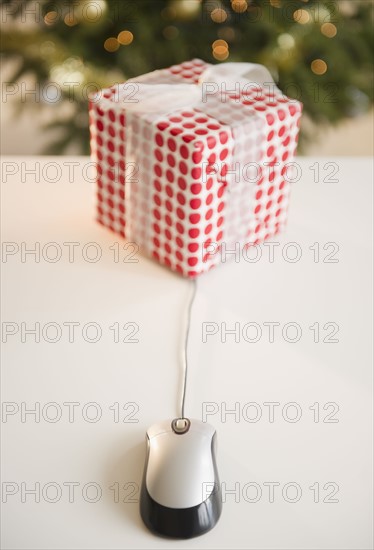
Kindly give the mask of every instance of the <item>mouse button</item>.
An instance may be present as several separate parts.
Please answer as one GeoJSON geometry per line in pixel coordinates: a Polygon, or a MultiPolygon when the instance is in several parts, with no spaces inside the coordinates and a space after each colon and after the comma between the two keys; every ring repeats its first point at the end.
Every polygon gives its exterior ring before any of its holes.
{"type": "Polygon", "coordinates": [[[190,429],[192,432],[199,433],[205,436],[209,437],[213,437],[216,432],[215,428],[211,425],[205,422],[195,419],[191,419],[190,423],[191,421],[190,429]]]}
{"type": "Polygon", "coordinates": [[[171,432],[172,430],[171,431],[170,421],[166,420],[168,421],[163,421],[153,425],[148,428],[147,433],[148,438],[151,439],[159,435],[160,435],[171,432]]]}

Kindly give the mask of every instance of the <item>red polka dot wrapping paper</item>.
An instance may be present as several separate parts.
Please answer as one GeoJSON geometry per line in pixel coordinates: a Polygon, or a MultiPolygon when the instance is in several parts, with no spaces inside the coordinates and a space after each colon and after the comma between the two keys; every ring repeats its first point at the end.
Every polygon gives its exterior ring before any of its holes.
{"type": "Polygon", "coordinates": [[[129,241],[137,243],[143,253],[182,275],[192,278],[207,271],[222,262],[222,252],[243,249],[274,237],[286,224],[294,160],[297,144],[302,104],[285,96],[275,86],[267,88],[256,83],[246,86],[242,80],[233,87],[224,84],[212,86],[212,91],[202,100],[202,77],[216,67],[243,65],[231,63],[213,66],[197,59],[153,72],[101,91],[90,99],[91,156],[97,167],[97,221],[129,241]],[[139,84],[143,85],[140,99],[136,100],[139,84]],[[148,96],[153,106],[150,111],[147,107],[148,96]],[[137,106],[131,105],[133,95],[137,106]],[[182,91],[179,102],[177,96],[182,91]]]}

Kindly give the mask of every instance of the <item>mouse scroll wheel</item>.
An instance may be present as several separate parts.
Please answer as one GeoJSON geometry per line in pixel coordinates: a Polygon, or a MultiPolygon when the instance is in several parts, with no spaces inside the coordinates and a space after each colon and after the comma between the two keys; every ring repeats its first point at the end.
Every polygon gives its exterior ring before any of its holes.
{"type": "Polygon", "coordinates": [[[172,427],[173,431],[177,434],[183,434],[185,433],[189,430],[190,426],[190,421],[186,418],[177,418],[172,421],[172,427]]]}

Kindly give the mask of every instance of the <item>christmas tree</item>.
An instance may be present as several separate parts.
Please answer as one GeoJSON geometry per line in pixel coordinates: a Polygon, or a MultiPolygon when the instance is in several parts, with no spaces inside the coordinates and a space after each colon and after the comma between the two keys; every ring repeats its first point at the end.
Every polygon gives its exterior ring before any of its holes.
{"type": "MultiPolygon", "coordinates": [[[[87,153],[89,144],[87,106],[89,93],[146,72],[197,57],[212,63],[241,61],[261,63],[269,68],[275,80],[285,94],[303,101],[305,114],[318,125],[334,123],[368,110],[373,102],[372,71],[372,2],[359,0],[131,0],[66,0],[62,2],[40,1],[2,1],[3,28],[1,48],[3,55],[18,59],[17,70],[5,87],[21,83],[25,73],[35,75],[40,100],[55,104],[57,117],[49,126],[63,129],[62,139],[50,146],[48,153],[61,153],[72,141],[78,141],[82,152],[87,153]],[[70,115],[58,116],[61,102],[70,103],[70,115]]],[[[32,98],[21,106],[38,108],[38,101],[32,98]]]]}

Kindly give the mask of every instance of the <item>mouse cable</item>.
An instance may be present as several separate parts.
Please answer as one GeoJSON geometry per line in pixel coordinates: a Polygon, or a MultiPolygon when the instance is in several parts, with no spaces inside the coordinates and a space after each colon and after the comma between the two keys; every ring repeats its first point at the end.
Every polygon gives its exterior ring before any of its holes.
{"type": "Polygon", "coordinates": [[[183,356],[183,375],[182,396],[180,410],[180,417],[181,419],[185,418],[184,413],[185,407],[186,387],[187,383],[188,365],[188,345],[190,328],[191,320],[191,313],[192,307],[196,293],[197,286],[197,282],[196,278],[191,281],[192,290],[187,311],[186,329],[185,336],[185,342],[183,356]]]}

